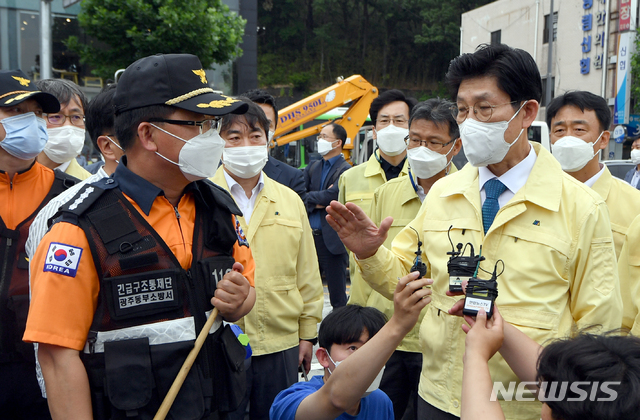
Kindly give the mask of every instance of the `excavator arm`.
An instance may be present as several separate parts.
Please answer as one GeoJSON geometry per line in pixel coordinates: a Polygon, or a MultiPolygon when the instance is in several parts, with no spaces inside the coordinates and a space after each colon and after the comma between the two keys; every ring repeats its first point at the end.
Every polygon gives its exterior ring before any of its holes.
{"type": "Polygon", "coordinates": [[[346,129],[347,133],[347,141],[343,148],[347,160],[350,151],[354,147],[353,140],[366,121],[371,103],[378,95],[378,90],[360,75],[354,75],[346,79],[339,79],[337,83],[302,100],[279,111],[279,120],[274,136],[272,147],[279,146],[317,134],[321,131],[323,127],[331,121],[298,131],[293,131],[301,125],[308,122],[333,109],[351,103],[349,109],[339,118],[334,121],[346,129]]]}

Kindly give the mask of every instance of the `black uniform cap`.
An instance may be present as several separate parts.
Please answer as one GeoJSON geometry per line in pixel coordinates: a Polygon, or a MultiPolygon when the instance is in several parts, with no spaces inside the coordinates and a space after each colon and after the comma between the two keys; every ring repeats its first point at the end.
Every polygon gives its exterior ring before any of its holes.
{"type": "Polygon", "coordinates": [[[7,107],[18,104],[28,99],[35,99],[41,106],[44,113],[57,113],[60,109],[60,103],[54,95],[39,91],[25,73],[20,70],[4,70],[0,72],[0,107],[7,107]]]}
{"type": "Polygon", "coordinates": [[[247,111],[248,105],[242,101],[223,95],[215,93],[207,82],[205,73],[198,57],[188,54],[159,54],[137,60],[126,69],[118,81],[114,101],[116,115],[125,111],[155,105],[168,105],[205,115],[220,116],[231,113],[242,114],[247,111]]]}

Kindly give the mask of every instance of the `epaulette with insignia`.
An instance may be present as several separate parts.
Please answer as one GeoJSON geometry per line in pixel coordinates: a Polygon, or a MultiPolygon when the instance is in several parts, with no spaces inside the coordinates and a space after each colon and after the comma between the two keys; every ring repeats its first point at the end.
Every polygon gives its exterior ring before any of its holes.
{"type": "Polygon", "coordinates": [[[117,187],[117,182],[111,178],[104,178],[91,184],[88,184],[79,190],[77,194],[60,208],[59,213],[72,213],[79,216],[85,212],[105,191],[117,187]]]}

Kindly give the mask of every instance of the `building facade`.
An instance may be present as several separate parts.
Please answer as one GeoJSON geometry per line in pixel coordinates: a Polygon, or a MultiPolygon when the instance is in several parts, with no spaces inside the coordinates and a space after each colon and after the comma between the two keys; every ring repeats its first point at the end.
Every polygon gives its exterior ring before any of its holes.
{"type": "MultiPolygon", "coordinates": [[[[0,0],[0,70],[21,69],[34,80],[39,79],[40,67],[40,43],[41,39],[40,26],[40,0],[0,0]]],[[[77,20],[77,16],[80,11],[80,3],[76,0],[51,0],[52,77],[73,80],[91,96],[95,95],[100,89],[100,85],[104,82],[93,76],[88,67],[80,63],[79,56],[66,48],[63,41],[72,35],[78,36],[81,41],[86,41],[77,20]]],[[[233,94],[257,87],[257,53],[256,36],[257,16],[257,0],[222,0],[231,10],[241,15],[246,14],[247,25],[241,47],[244,53],[235,63],[214,64],[213,69],[207,71],[207,77],[213,88],[228,94],[233,94]]]]}
{"type": "MultiPolygon", "coordinates": [[[[550,0],[499,0],[462,14],[460,53],[472,52],[481,44],[501,43],[528,51],[535,59],[543,79],[543,91],[550,78],[552,85],[552,96],[572,90],[586,90],[602,96],[607,99],[614,115],[614,124],[611,129],[620,124],[625,130],[625,137],[618,140],[629,142],[629,138],[640,136],[640,126],[635,127],[634,116],[630,111],[630,59],[634,49],[635,29],[637,25],[638,0],[554,0],[552,57],[549,76],[549,48],[550,0]]],[[[628,157],[629,151],[623,144],[612,141],[602,157],[619,159],[628,157]]],[[[537,120],[545,121],[545,105],[547,100],[545,91],[537,120]]]]}

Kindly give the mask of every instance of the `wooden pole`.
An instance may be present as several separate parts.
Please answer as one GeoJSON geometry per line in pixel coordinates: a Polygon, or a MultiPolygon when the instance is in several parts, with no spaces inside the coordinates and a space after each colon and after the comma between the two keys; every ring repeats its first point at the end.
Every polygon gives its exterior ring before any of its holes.
{"type": "Polygon", "coordinates": [[[203,328],[200,332],[196,340],[193,348],[188,355],[176,377],[171,387],[165,397],[154,418],[154,420],[164,420],[170,409],[188,374],[212,327],[218,315],[218,309],[214,308],[203,328]]]}

